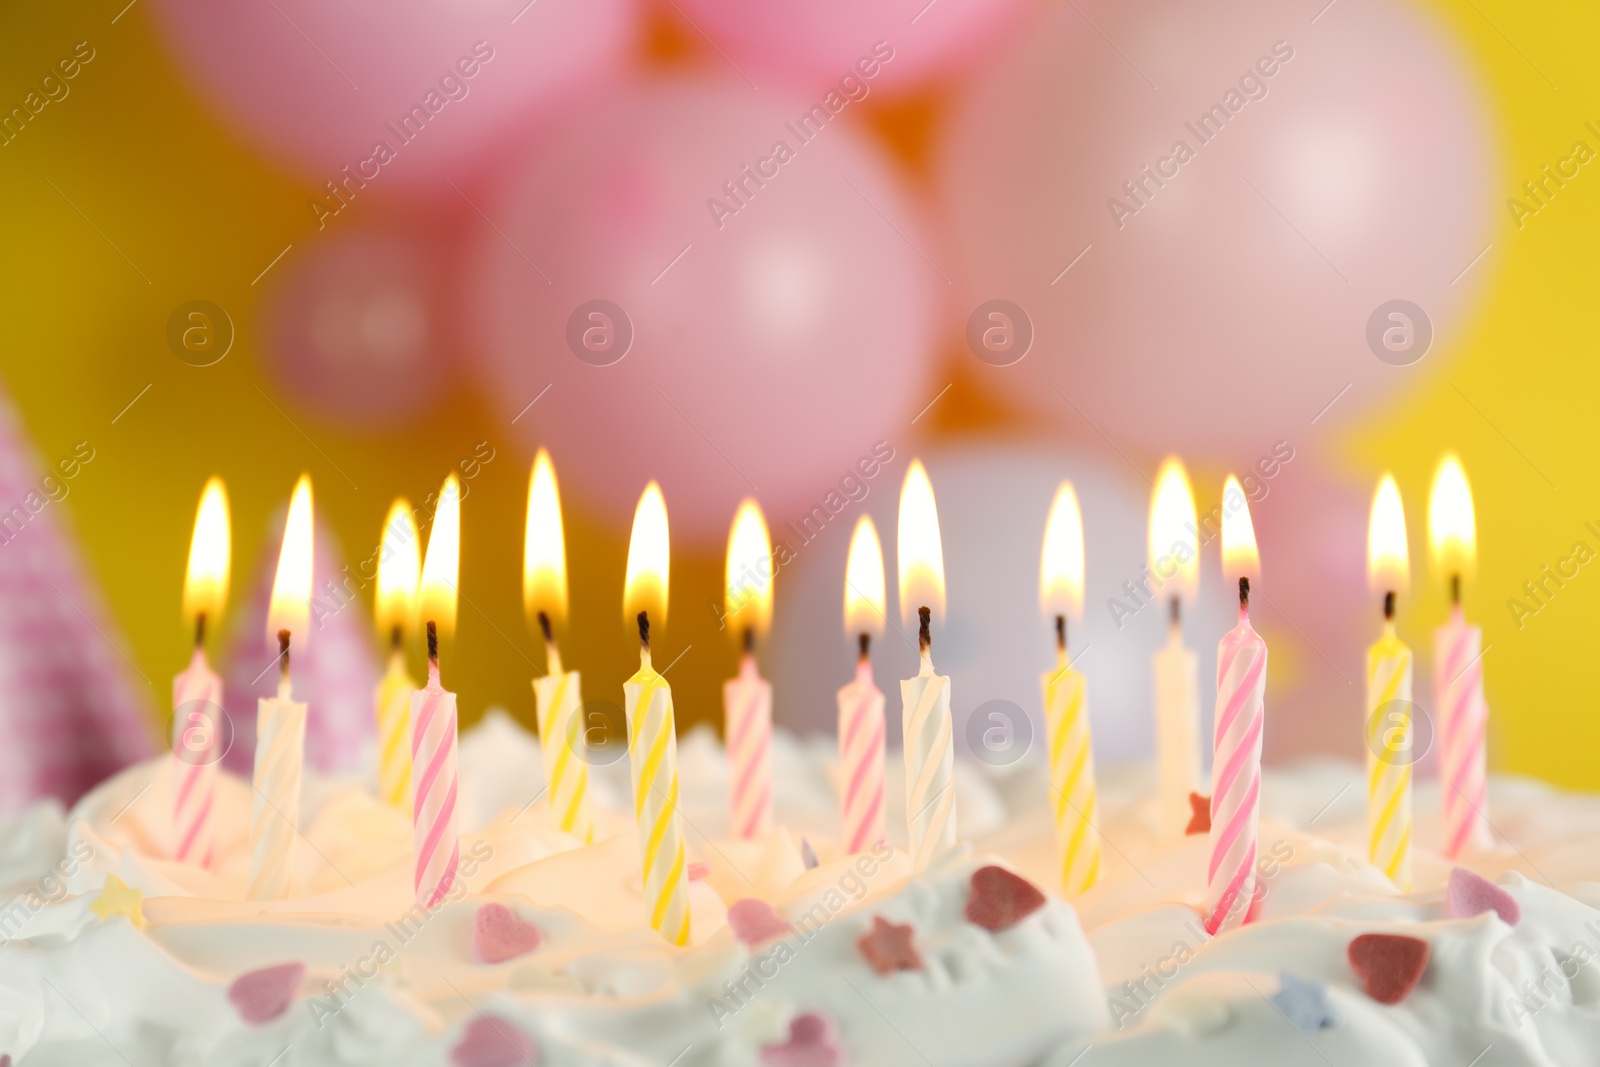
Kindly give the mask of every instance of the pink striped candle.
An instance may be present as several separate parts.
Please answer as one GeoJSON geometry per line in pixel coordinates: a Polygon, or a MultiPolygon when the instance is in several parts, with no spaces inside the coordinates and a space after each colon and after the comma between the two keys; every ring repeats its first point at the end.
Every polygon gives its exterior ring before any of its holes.
{"type": "MultiPolygon", "coordinates": [[[[459,859],[456,695],[442,688],[436,654],[430,658],[427,686],[411,694],[412,760],[414,771],[414,887],[418,904],[429,909],[436,907],[453,887],[459,859]]],[[[430,646],[436,650],[436,637],[430,622],[430,646]]]]}
{"type": "Polygon", "coordinates": [[[885,697],[875,684],[870,660],[866,653],[866,635],[862,635],[863,651],[853,680],[838,691],[842,837],[846,853],[853,854],[865,852],[886,838],[885,785],[885,697]]]}
{"type": "Polygon", "coordinates": [[[1259,570],[1257,547],[1246,499],[1238,481],[1230,475],[1223,492],[1222,550],[1224,573],[1239,578],[1239,624],[1219,641],[1211,806],[1210,851],[1204,912],[1206,929],[1212,936],[1252,921],[1259,901],[1256,871],[1267,647],[1251,626],[1248,613],[1249,576],[1259,570]]]}
{"type": "Polygon", "coordinates": [[[729,808],[731,833],[737,838],[749,840],[763,837],[772,827],[772,773],[771,769],[772,691],[770,684],[760,677],[754,656],[748,652],[742,657],[739,674],[724,684],[725,725],[730,774],[729,808]]]}
{"type": "Polygon", "coordinates": [[[1462,608],[1457,603],[1448,621],[1435,632],[1435,694],[1439,710],[1442,754],[1441,784],[1446,857],[1454,860],[1466,851],[1486,847],[1490,842],[1487,818],[1485,731],[1487,716],[1481,659],[1481,628],[1466,622],[1462,608]]]}
{"type": "Polygon", "coordinates": [[[179,862],[209,866],[213,858],[214,842],[213,813],[220,748],[222,685],[220,677],[210,667],[203,648],[197,644],[189,667],[174,678],[173,764],[174,780],[173,830],[173,858],[179,862]]]}

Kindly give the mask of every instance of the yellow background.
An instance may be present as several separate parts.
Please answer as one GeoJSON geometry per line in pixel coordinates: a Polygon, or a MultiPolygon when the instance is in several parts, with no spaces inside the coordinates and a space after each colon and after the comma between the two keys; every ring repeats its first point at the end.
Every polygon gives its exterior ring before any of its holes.
{"type": "MultiPolygon", "coordinates": [[[[117,642],[151,684],[152,730],[164,715],[167,680],[186,658],[178,597],[197,493],[213,471],[226,475],[235,511],[235,597],[248,584],[267,520],[303,469],[315,477],[319,508],[353,556],[373,541],[392,496],[422,500],[454,462],[487,437],[500,453],[474,484],[465,512],[460,626],[450,670],[467,722],[496,702],[531,722],[530,676],[544,660],[521,615],[519,566],[527,467],[482,401],[462,386],[406,432],[358,435],[294,409],[268,385],[256,354],[257,276],[288,243],[306,240],[308,184],[267,163],[219,126],[172,70],[154,34],[146,4],[105,3],[6,5],[0,11],[0,101],[8,109],[81,40],[97,50],[63,101],[50,105],[0,156],[0,371],[45,462],[52,463],[85,439],[97,450],[63,505],[122,630],[117,642]],[[168,352],[163,333],[173,307],[201,297],[228,309],[238,332],[233,351],[217,366],[197,371],[168,352]]],[[[1600,261],[1600,172],[1591,164],[1520,230],[1501,213],[1479,303],[1448,372],[1350,435],[1343,452],[1349,470],[1369,477],[1391,466],[1408,501],[1414,561],[1423,561],[1423,502],[1441,443],[1455,446],[1468,466],[1478,503],[1482,563],[1468,596],[1485,628],[1485,665],[1496,718],[1492,764],[1574,785],[1600,785],[1594,621],[1600,616],[1600,579],[1589,565],[1519,629],[1504,603],[1581,539],[1600,550],[1584,521],[1600,519],[1600,470],[1593,445],[1600,371],[1590,342],[1600,261]]],[[[1600,37],[1600,8],[1573,1],[1529,9],[1510,0],[1429,3],[1455,34],[1487,87],[1503,155],[1495,181],[1507,197],[1582,139],[1600,148],[1584,121],[1600,121],[1600,84],[1592,53],[1600,37]]],[[[625,532],[601,526],[568,504],[574,639],[566,657],[600,689],[630,672],[634,650],[619,623],[625,532]]],[[[736,659],[706,613],[677,608],[667,651],[695,647],[673,674],[689,722],[719,710],[718,685],[736,659]]],[[[870,122],[918,186],[928,186],[928,149],[953,92],[939,87],[893,107],[873,106],[870,122]]],[[[935,435],[980,433],[1009,415],[966,374],[952,338],[946,374],[957,383],[941,407],[935,435]]],[[[643,61],[660,65],[702,63],[704,46],[660,5],[640,43],[643,61]]],[[[673,597],[685,603],[717,595],[720,555],[674,554],[673,597]]],[[[1422,565],[1401,636],[1423,647],[1445,600],[1422,565]]],[[[378,228],[394,206],[376,196],[356,207],[352,225],[378,228]]],[[[1392,190],[1395,196],[1427,196],[1426,188],[1392,190]]]]}

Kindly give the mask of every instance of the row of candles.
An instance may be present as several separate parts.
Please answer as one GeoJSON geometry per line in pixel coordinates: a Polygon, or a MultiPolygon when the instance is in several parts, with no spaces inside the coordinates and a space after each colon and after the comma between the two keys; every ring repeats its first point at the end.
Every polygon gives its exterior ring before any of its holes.
{"type": "MultiPolygon", "coordinates": [[[[419,904],[434,907],[453,887],[458,860],[457,699],[441,685],[438,642],[455,628],[460,541],[460,490],[454,474],[443,483],[424,554],[413,508],[397,499],[383,524],[373,621],[392,654],[374,697],[380,797],[411,816],[414,829],[414,886],[419,904]],[[428,681],[419,689],[404,664],[405,637],[420,619],[428,645],[428,681]]],[[[1213,934],[1253,918],[1267,648],[1249,621],[1250,582],[1259,577],[1259,555],[1246,494],[1231,474],[1223,489],[1220,536],[1223,574],[1239,584],[1238,625],[1219,642],[1205,923],[1213,934]]],[[[651,629],[666,622],[670,545],[665,500],[653,481],[639,498],[629,543],[623,613],[639,629],[640,669],[623,685],[645,904],[653,927],[675,944],[687,944],[690,924],[671,687],[651,662],[651,629]]],[[[932,629],[945,613],[943,554],[933,488],[922,463],[913,460],[902,487],[897,532],[899,599],[907,625],[916,609],[920,669],[901,683],[907,827],[911,862],[920,871],[956,845],[951,681],[932,666],[932,629]]],[[[1085,558],[1082,515],[1073,485],[1063,481],[1049,511],[1041,554],[1040,607],[1056,631],[1057,663],[1043,677],[1046,743],[1062,892],[1079,896],[1100,877],[1101,847],[1086,680],[1069,655],[1068,624],[1083,614],[1085,558]]],[[[306,705],[293,699],[289,656],[309,639],[313,536],[311,483],[303,475],[291,496],[268,614],[267,634],[278,650],[278,693],[259,701],[248,888],[253,900],[289,896],[302,775],[306,705]]],[[[1470,490],[1459,461],[1447,454],[1435,474],[1428,515],[1432,562],[1451,582],[1453,613],[1436,634],[1436,687],[1443,752],[1444,850],[1451,857],[1487,842],[1481,631],[1464,620],[1460,584],[1475,564],[1475,520],[1470,490]]],[[[1383,632],[1368,651],[1369,857],[1403,890],[1410,890],[1412,654],[1394,633],[1395,605],[1410,576],[1405,520],[1397,486],[1386,473],[1374,497],[1368,536],[1368,579],[1383,603],[1383,632]]],[[[1182,642],[1182,603],[1197,597],[1200,536],[1192,490],[1181,462],[1169,458],[1154,483],[1150,524],[1150,576],[1171,601],[1170,639],[1154,656],[1161,827],[1168,836],[1180,834],[1200,782],[1198,657],[1182,642]]],[[[549,455],[540,450],[531,473],[524,550],[523,598],[545,641],[548,672],[533,681],[550,813],[562,831],[592,842],[579,672],[564,669],[555,635],[568,613],[565,547],[557,479],[549,455]]],[[[739,838],[758,839],[772,827],[772,689],[756,669],[755,646],[770,624],[777,559],[759,505],[747,499],[735,515],[727,552],[724,618],[744,642],[740,669],[724,688],[730,831],[739,838]]],[[[221,706],[221,681],[205,660],[206,625],[222,614],[227,592],[230,542],[226,492],[215,477],[201,494],[183,599],[196,636],[193,660],[175,680],[173,854],[179,862],[211,863],[217,762],[206,749],[221,736],[205,710],[221,706]]],[[[865,851],[885,837],[885,698],[873,681],[868,649],[885,624],[886,579],[881,543],[870,517],[861,517],[851,538],[845,580],[845,627],[861,650],[855,678],[838,691],[840,844],[849,853],[865,851]]]]}

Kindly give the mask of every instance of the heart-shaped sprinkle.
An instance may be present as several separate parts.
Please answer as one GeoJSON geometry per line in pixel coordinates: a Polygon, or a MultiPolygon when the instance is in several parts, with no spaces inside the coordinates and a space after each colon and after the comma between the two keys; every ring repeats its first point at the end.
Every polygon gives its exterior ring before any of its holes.
{"type": "Polygon", "coordinates": [[[1191,835],[1209,833],[1211,826],[1210,798],[1194,792],[1190,792],[1189,799],[1192,811],[1191,817],[1185,831],[1186,836],[1191,835]]]}
{"type": "Polygon", "coordinates": [[[480,907],[473,918],[472,939],[474,954],[480,962],[493,964],[503,962],[536,950],[541,946],[543,938],[541,930],[535,925],[520,918],[506,905],[499,903],[489,903],[480,907]]]}
{"type": "Polygon", "coordinates": [[[820,862],[817,853],[807,838],[801,837],[800,852],[805,869],[809,870],[817,868],[820,862]]]}
{"type": "Polygon", "coordinates": [[[1430,954],[1430,944],[1425,940],[1401,935],[1370,933],[1357,936],[1348,946],[1348,957],[1354,971],[1363,978],[1365,991],[1379,1003],[1392,1005],[1403,1001],[1417,985],[1426,969],[1430,954]]]}
{"type": "Polygon", "coordinates": [[[749,945],[755,945],[774,938],[786,936],[792,931],[790,925],[781,918],[767,902],[753,898],[747,898],[735,902],[728,908],[727,917],[729,925],[738,939],[749,945]]]}
{"type": "Polygon", "coordinates": [[[857,941],[858,948],[879,975],[888,975],[898,970],[914,970],[923,968],[923,962],[914,944],[914,927],[909,924],[895,924],[879,916],[874,916],[872,930],[857,941]]]}
{"type": "Polygon", "coordinates": [[[305,977],[306,967],[302,962],[291,962],[251,971],[239,976],[228,988],[227,996],[245,1023],[259,1026],[280,1017],[291,1004],[305,977]]]}
{"type": "Polygon", "coordinates": [[[833,1021],[828,1017],[818,1013],[806,1013],[791,1019],[789,1040],[782,1044],[762,1046],[761,1061],[764,1067],[843,1067],[844,1055],[833,1021]]]}
{"type": "Polygon", "coordinates": [[[1451,918],[1467,918],[1492,910],[1508,925],[1515,926],[1520,921],[1521,913],[1520,904],[1502,887],[1465,868],[1458,867],[1453,869],[1448,879],[1446,897],[1446,913],[1451,918]]]}
{"type": "Polygon", "coordinates": [[[991,865],[978,868],[971,877],[970,895],[965,908],[966,919],[994,933],[1008,928],[1044,906],[1046,899],[1041,891],[1022,877],[1002,867],[991,865]]]}
{"type": "Polygon", "coordinates": [[[542,1061],[541,1051],[530,1036],[508,1020],[497,1016],[478,1016],[466,1026],[461,1040],[454,1046],[451,1056],[454,1067],[533,1067],[542,1061]]]}
{"type": "Polygon", "coordinates": [[[687,877],[690,882],[702,880],[709,876],[710,870],[710,864],[703,862],[690,862],[687,868],[687,877]]]}
{"type": "Polygon", "coordinates": [[[1299,1032],[1308,1034],[1337,1025],[1337,1021],[1325,988],[1321,983],[1303,980],[1288,972],[1279,972],[1280,989],[1271,998],[1271,1003],[1299,1032]]]}

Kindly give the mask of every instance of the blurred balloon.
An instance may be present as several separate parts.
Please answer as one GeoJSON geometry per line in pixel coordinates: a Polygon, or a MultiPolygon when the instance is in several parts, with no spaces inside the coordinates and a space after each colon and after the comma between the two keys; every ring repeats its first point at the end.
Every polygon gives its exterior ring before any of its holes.
{"type": "Polygon", "coordinates": [[[742,86],[670,81],[645,86],[588,108],[582,119],[539,144],[492,208],[465,297],[473,322],[482,326],[492,395],[527,445],[549,444],[565,487],[625,521],[647,479],[660,479],[675,534],[720,544],[739,498],[756,495],[776,524],[817,508],[835,514],[867,474],[876,441],[901,442],[918,410],[935,397],[925,371],[937,328],[934,291],[944,280],[924,254],[934,248],[883,158],[847,127],[803,138],[788,121],[804,107],[742,86]]]}
{"type": "Polygon", "coordinates": [[[330,235],[308,246],[300,259],[284,263],[281,282],[269,299],[262,354],[278,384],[304,406],[325,417],[349,423],[377,424],[412,416],[439,398],[451,361],[447,352],[446,291],[435,251],[411,236],[354,234],[330,235]]]}
{"type": "Polygon", "coordinates": [[[496,134],[516,125],[530,107],[549,104],[620,67],[631,44],[635,19],[633,0],[476,0],[467,4],[442,0],[271,0],[267,2],[159,0],[157,19],[178,59],[199,85],[202,95],[253,140],[316,179],[330,183],[328,202],[334,209],[333,185],[345,196],[360,195],[364,181],[382,183],[391,172],[412,181],[462,175],[476,155],[496,148],[496,134]]]}
{"type": "MultiPolygon", "coordinates": [[[[375,570],[375,545],[346,567],[336,537],[319,521],[315,530],[310,640],[291,645],[293,697],[308,705],[305,747],[307,764],[321,773],[375,773],[375,717],[373,697],[378,675],[371,623],[365,608],[375,570]]],[[[254,763],[258,698],[274,696],[278,684],[277,649],[267,636],[266,617],[282,539],[284,512],[280,510],[264,543],[252,586],[237,611],[224,665],[224,708],[231,723],[233,742],[223,762],[233,772],[249,778],[254,763]]]]}
{"type": "Polygon", "coordinates": [[[1010,60],[997,63],[954,126],[944,154],[947,191],[969,272],[966,303],[977,321],[967,332],[984,377],[1026,401],[1123,442],[1153,448],[1263,448],[1275,438],[1301,439],[1325,407],[1317,432],[1346,420],[1440,360],[1407,370],[1457,324],[1490,264],[1474,263],[1490,243],[1493,166],[1481,93],[1454,47],[1424,13],[1392,0],[1344,0],[1308,22],[1303,11],[1260,0],[1197,5],[1174,0],[1125,3],[1087,0],[1051,9],[1010,60]],[[1032,337],[1032,352],[1019,360],[1004,345],[1018,336],[1032,337]]]}
{"type": "Polygon", "coordinates": [[[680,0],[681,7],[697,29],[708,34],[731,65],[763,87],[771,79],[810,93],[836,88],[842,97],[869,95],[874,88],[892,92],[937,76],[949,76],[1000,44],[1022,21],[1030,0],[680,0]]]}

